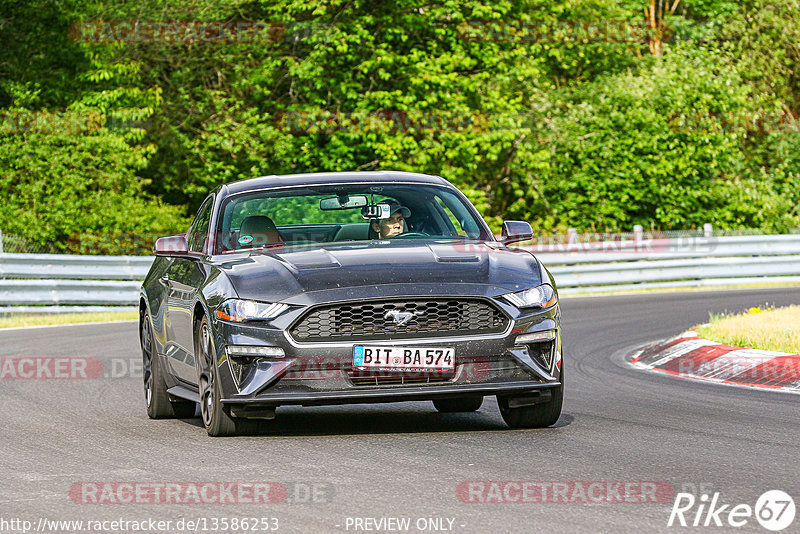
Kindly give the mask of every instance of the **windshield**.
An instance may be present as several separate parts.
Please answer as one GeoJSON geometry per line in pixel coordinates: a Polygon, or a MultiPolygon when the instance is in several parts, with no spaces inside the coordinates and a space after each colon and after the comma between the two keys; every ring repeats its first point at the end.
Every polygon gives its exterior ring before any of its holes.
{"type": "Polygon", "coordinates": [[[254,191],[231,196],[223,202],[217,230],[220,237],[218,251],[224,252],[283,244],[316,244],[384,239],[431,239],[484,240],[492,238],[481,221],[475,217],[461,197],[447,188],[421,184],[349,184],[343,185],[254,191]]]}

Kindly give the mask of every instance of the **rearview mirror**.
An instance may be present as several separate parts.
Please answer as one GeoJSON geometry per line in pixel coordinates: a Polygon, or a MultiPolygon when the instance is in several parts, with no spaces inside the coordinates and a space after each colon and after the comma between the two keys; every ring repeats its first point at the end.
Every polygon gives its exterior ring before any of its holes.
{"type": "Polygon", "coordinates": [[[185,234],[176,235],[158,238],[155,243],[153,249],[153,253],[157,256],[181,256],[189,254],[188,245],[185,234]]]}
{"type": "Polygon", "coordinates": [[[533,231],[531,226],[529,223],[522,221],[515,221],[504,221],[502,227],[501,241],[505,244],[530,240],[533,236],[533,231]]]}
{"type": "Polygon", "coordinates": [[[366,196],[362,195],[346,195],[342,196],[320,199],[320,210],[336,210],[356,208],[362,207],[368,205],[368,200],[366,196]]]}

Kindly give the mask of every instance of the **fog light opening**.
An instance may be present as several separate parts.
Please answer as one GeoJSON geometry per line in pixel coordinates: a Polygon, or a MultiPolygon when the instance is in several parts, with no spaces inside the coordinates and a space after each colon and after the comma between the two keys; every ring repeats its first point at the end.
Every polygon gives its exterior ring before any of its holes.
{"type": "Polygon", "coordinates": [[[515,341],[515,348],[524,352],[544,369],[551,374],[555,372],[557,353],[555,338],[556,338],[556,330],[548,330],[546,331],[524,334],[517,337],[515,341]]]}
{"type": "Polygon", "coordinates": [[[241,389],[240,385],[247,374],[252,371],[252,366],[261,361],[266,361],[283,359],[285,356],[283,349],[276,347],[255,346],[227,345],[226,350],[232,374],[237,389],[241,389]]]}

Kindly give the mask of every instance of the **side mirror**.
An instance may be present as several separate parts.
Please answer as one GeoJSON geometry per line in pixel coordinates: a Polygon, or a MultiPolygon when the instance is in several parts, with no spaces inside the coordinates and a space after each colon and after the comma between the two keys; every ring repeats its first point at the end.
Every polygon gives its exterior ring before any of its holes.
{"type": "Polygon", "coordinates": [[[522,221],[515,221],[504,221],[502,227],[501,241],[505,244],[529,240],[533,238],[533,231],[531,226],[529,223],[522,221]]]}
{"type": "Polygon", "coordinates": [[[153,253],[157,256],[181,256],[189,254],[188,245],[185,234],[176,235],[158,238],[155,243],[153,249],[153,253]]]}

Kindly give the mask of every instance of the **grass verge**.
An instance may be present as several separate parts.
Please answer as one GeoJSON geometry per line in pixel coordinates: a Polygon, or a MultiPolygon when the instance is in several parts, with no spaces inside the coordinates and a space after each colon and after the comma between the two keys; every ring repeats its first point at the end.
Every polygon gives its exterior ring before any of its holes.
{"type": "Polygon", "coordinates": [[[130,320],[138,318],[138,311],[123,311],[121,312],[102,312],[80,313],[48,314],[10,314],[0,315],[0,328],[52,325],[63,324],[130,320]]]}
{"type": "Polygon", "coordinates": [[[800,306],[791,306],[782,308],[772,309],[751,308],[745,313],[734,315],[710,315],[710,324],[699,327],[695,329],[700,337],[717,342],[739,347],[786,352],[796,354],[800,353],[800,306]]]}

